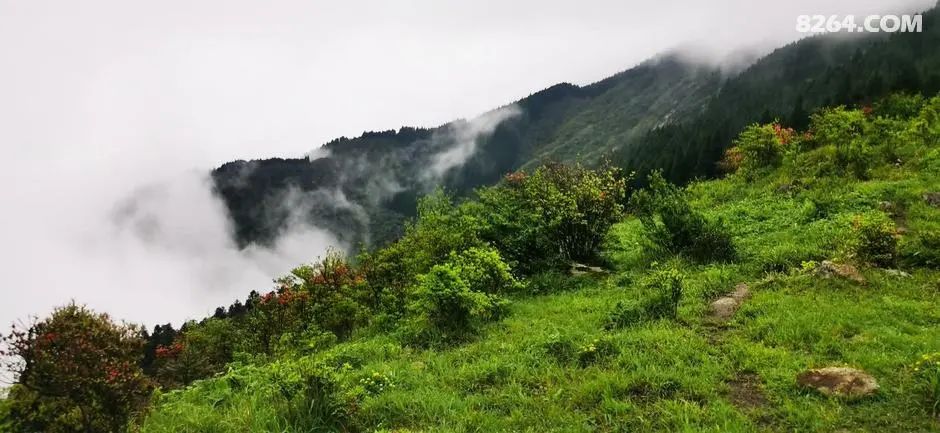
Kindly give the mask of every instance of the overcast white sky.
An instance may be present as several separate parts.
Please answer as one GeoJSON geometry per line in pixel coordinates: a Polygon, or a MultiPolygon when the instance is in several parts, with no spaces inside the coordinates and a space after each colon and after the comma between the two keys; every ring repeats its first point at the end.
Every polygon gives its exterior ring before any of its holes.
{"type": "Polygon", "coordinates": [[[933,4],[932,0],[759,1],[755,0],[561,1],[545,0],[401,1],[89,0],[0,0],[0,146],[6,163],[0,175],[0,295],[0,327],[29,314],[43,314],[72,298],[125,319],[151,324],[200,316],[254,288],[266,288],[271,278],[293,264],[312,259],[330,243],[330,235],[308,227],[274,250],[237,251],[230,242],[224,213],[201,179],[206,170],[227,160],[300,155],[334,137],[405,125],[434,126],[459,117],[470,117],[563,80],[585,85],[675,46],[693,44],[714,58],[738,49],[776,46],[800,37],[793,28],[798,14],[859,14],[917,11],[933,4]],[[112,223],[116,202],[143,188],[139,217],[156,229],[145,235],[112,223]]]}

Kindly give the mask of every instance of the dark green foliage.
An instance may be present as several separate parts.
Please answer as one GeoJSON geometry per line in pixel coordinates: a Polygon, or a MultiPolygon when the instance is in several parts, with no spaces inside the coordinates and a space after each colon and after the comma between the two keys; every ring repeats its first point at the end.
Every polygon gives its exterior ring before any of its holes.
{"type": "Polygon", "coordinates": [[[634,192],[630,202],[634,211],[643,224],[648,239],[651,252],[657,255],[668,254],[680,254],[699,261],[720,261],[733,260],[736,254],[732,239],[721,220],[709,220],[699,212],[693,210],[681,190],[664,180],[657,171],[649,176],[649,188],[634,192]]]}
{"type": "Polygon", "coordinates": [[[433,266],[429,272],[418,277],[408,305],[409,324],[406,330],[409,339],[415,344],[430,344],[449,341],[459,341],[475,333],[483,323],[497,319],[504,313],[507,302],[499,295],[518,291],[523,286],[511,275],[509,267],[502,259],[497,251],[491,248],[470,248],[460,253],[453,252],[446,262],[433,266]]]}
{"type": "Polygon", "coordinates": [[[855,251],[862,260],[881,267],[892,267],[896,264],[898,252],[898,236],[894,223],[882,213],[860,216],[853,221],[853,225],[858,237],[855,251]]]}
{"type": "Polygon", "coordinates": [[[177,336],[173,341],[159,345],[156,349],[152,375],[163,387],[172,388],[182,386],[195,380],[211,376],[224,370],[225,365],[232,360],[236,342],[243,340],[233,321],[211,318],[199,324],[191,323],[187,324],[185,332],[177,336]]]}
{"type": "Polygon", "coordinates": [[[627,327],[647,321],[677,318],[678,306],[682,296],[683,288],[682,277],[678,270],[671,268],[653,273],[643,284],[644,297],[639,300],[624,301],[618,302],[609,316],[605,328],[609,330],[627,327]]]}
{"type": "Polygon", "coordinates": [[[940,231],[934,230],[927,230],[903,237],[898,247],[900,260],[905,266],[917,267],[940,268],[940,231]]]}
{"type": "Polygon", "coordinates": [[[292,384],[279,384],[284,403],[283,415],[287,424],[311,432],[323,432],[348,431],[351,423],[350,417],[352,408],[348,404],[340,386],[331,371],[321,367],[305,373],[299,387],[292,384]]]}
{"type": "Polygon", "coordinates": [[[619,148],[613,158],[626,170],[643,174],[660,169],[668,180],[681,183],[700,177],[712,177],[719,173],[718,162],[735,137],[745,126],[756,122],[767,123],[776,118],[786,121],[786,126],[801,129],[806,125],[805,115],[826,106],[863,104],[889,94],[897,92],[936,94],[940,89],[936,71],[940,62],[940,50],[928,48],[940,45],[939,10],[934,8],[923,14],[923,32],[869,35],[855,38],[812,37],[781,47],[723,83],[717,95],[708,101],[700,114],[653,129],[643,137],[619,148]]]}
{"type": "Polygon", "coordinates": [[[471,290],[470,285],[461,276],[461,270],[452,264],[442,264],[432,268],[430,272],[420,277],[409,308],[412,317],[411,338],[416,343],[422,344],[462,339],[474,333],[481,324],[498,317],[504,309],[505,302],[496,296],[471,290]]]}
{"type": "Polygon", "coordinates": [[[139,366],[143,351],[142,330],[134,326],[114,323],[107,315],[95,313],[84,307],[73,303],[55,310],[50,317],[24,328],[14,327],[10,334],[3,336],[0,367],[15,374],[17,380],[4,404],[6,412],[3,422],[8,423],[12,431],[65,433],[70,432],[124,432],[134,416],[145,407],[152,388],[150,380],[144,375],[139,366]]]}
{"type": "Polygon", "coordinates": [[[622,217],[625,182],[614,169],[605,168],[590,170],[579,165],[551,164],[537,168],[533,173],[518,172],[508,175],[500,185],[478,191],[479,203],[467,207],[484,222],[481,236],[497,248],[524,273],[529,274],[563,265],[572,260],[594,260],[599,247],[610,226],[622,217]]]}

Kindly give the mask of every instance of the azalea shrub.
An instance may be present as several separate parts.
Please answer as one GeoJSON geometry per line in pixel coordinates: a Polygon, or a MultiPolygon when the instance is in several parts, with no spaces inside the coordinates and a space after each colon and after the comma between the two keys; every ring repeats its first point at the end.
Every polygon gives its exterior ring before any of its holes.
{"type": "Polygon", "coordinates": [[[692,208],[688,202],[683,191],[663,178],[659,172],[654,172],[648,177],[649,183],[648,188],[636,191],[631,197],[630,206],[642,223],[648,240],[647,249],[654,255],[674,254],[687,256],[696,261],[724,261],[733,260],[736,256],[736,251],[730,234],[721,220],[711,220],[692,208]]]}
{"type": "Polygon", "coordinates": [[[720,164],[725,171],[731,172],[739,170],[749,175],[754,173],[760,169],[779,166],[783,158],[784,147],[792,141],[796,135],[792,129],[783,127],[778,123],[771,123],[763,125],[755,123],[747,126],[736,138],[732,147],[725,151],[725,155],[720,164]]]}
{"type": "Polygon", "coordinates": [[[192,322],[185,325],[183,331],[169,344],[156,346],[153,377],[165,388],[173,388],[189,384],[193,381],[220,373],[232,359],[237,346],[242,339],[239,331],[233,321],[211,318],[199,324],[192,322]]]}
{"type": "Polygon", "coordinates": [[[291,276],[279,280],[278,304],[295,305],[305,319],[321,329],[331,332],[341,339],[348,338],[354,329],[365,322],[368,311],[365,275],[345,258],[344,254],[336,250],[329,250],[324,257],[312,264],[293,269],[291,276]]]}
{"type": "Polygon", "coordinates": [[[596,259],[597,250],[612,225],[623,217],[623,205],[626,189],[626,180],[616,168],[589,169],[579,165],[547,164],[530,173],[522,171],[509,174],[498,186],[478,190],[479,201],[469,207],[483,223],[481,237],[492,244],[526,275],[562,265],[571,260],[590,261],[596,259]]]}
{"type": "Polygon", "coordinates": [[[16,431],[66,432],[71,431],[102,432],[124,432],[131,418],[142,410],[152,390],[152,383],[143,373],[140,366],[143,350],[142,328],[115,323],[105,314],[97,313],[73,303],[54,310],[51,316],[25,327],[14,327],[10,334],[3,336],[3,368],[16,374],[16,384],[9,392],[6,422],[16,431]]]}

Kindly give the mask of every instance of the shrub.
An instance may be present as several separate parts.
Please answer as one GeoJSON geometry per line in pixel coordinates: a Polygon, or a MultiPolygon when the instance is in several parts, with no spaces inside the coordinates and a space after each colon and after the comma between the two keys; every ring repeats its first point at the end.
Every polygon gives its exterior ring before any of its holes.
{"type": "Polygon", "coordinates": [[[25,329],[14,327],[10,334],[3,337],[5,347],[3,367],[17,375],[17,385],[10,391],[8,421],[15,431],[33,431],[56,432],[74,431],[115,432],[125,431],[131,417],[145,405],[153,387],[139,367],[143,351],[142,329],[135,326],[113,323],[106,314],[98,314],[73,303],[55,310],[49,318],[37,322],[25,329]]]}
{"type": "Polygon", "coordinates": [[[366,283],[365,288],[368,294],[367,300],[372,309],[394,315],[404,312],[410,287],[418,276],[428,272],[433,266],[446,260],[451,253],[464,251],[469,248],[483,245],[480,236],[482,221],[474,214],[467,211],[468,206],[454,206],[452,197],[439,189],[419,200],[416,219],[405,224],[403,236],[395,242],[373,252],[360,254],[359,260],[366,283]]]}
{"type": "MultiPolygon", "coordinates": [[[[365,322],[368,312],[366,304],[367,291],[364,274],[352,266],[341,252],[334,250],[329,250],[324,257],[310,265],[302,266],[293,270],[292,275],[278,280],[279,287],[276,301],[277,305],[288,310],[289,314],[300,317],[302,321],[310,322],[320,328],[331,332],[343,339],[348,337],[356,327],[365,322]]],[[[303,324],[293,329],[304,330],[303,324]]],[[[268,303],[275,303],[272,298],[268,303]]]]}
{"type": "Polygon", "coordinates": [[[233,321],[213,318],[198,324],[191,322],[184,326],[184,331],[171,344],[158,346],[156,350],[155,369],[154,377],[163,387],[172,388],[186,385],[195,380],[211,376],[224,370],[225,365],[232,360],[235,346],[241,339],[233,321]]]}
{"type": "Polygon", "coordinates": [[[508,260],[525,274],[531,274],[560,265],[569,260],[594,260],[596,252],[610,227],[622,217],[625,182],[617,170],[608,168],[590,170],[578,165],[572,166],[552,164],[540,167],[531,173],[519,172],[508,175],[500,185],[478,190],[479,202],[467,206],[484,224],[483,237],[502,252],[508,260]]]}
{"type": "Polygon", "coordinates": [[[940,231],[932,230],[921,231],[905,236],[899,244],[898,248],[900,261],[907,266],[911,266],[937,268],[940,267],[940,231]]]}
{"type": "Polygon", "coordinates": [[[895,93],[884,97],[873,104],[873,112],[879,116],[891,118],[907,119],[918,115],[925,102],[924,97],[919,94],[912,95],[901,93],[895,93]]]}
{"type": "Polygon", "coordinates": [[[441,339],[460,339],[474,332],[480,324],[499,317],[504,308],[505,302],[498,296],[471,290],[469,285],[461,276],[461,270],[452,263],[434,266],[427,274],[420,276],[409,307],[413,320],[412,337],[417,338],[417,342],[432,343],[441,339]]]}
{"type": "Polygon", "coordinates": [[[725,153],[725,164],[729,169],[739,169],[746,173],[751,174],[763,168],[778,166],[782,159],[784,142],[792,135],[792,130],[782,128],[779,124],[773,124],[752,124],[746,127],[739,135],[734,142],[734,146],[725,153]]]}
{"type": "Polygon", "coordinates": [[[452,253],[449,260],[459,272],[461,279],[467,283],[471,291],[492,294],[504,294],[521,291],[524,287],[510,272],[510,267],[502,258],[499,252],[491,247],[474,247],[459,253],[452,253]]]}
{"type": "Polygon", "coordinates": [[[649,276],[643,284],[645,297],[638,301],[628,302],[618,302],[609,316],[605,328],[609,330],[631,326],[642,322],[663,319],[676,319],[678,314],[678,307],[683,291],[682,275],[678,270],[671,268],[656,272],[649,276]]]}
{"type": "Polygon", "coordinates": [[[697,261],[733,260],[736,255],[732,239],[721,220],[711,221],[700,213],[693,210],[682,192],[678,188],[664,180],[659,172],[654,172],[649,177],[649,188],[638,191],[631,196],[631,205],[644,226],[649,243],[649,249],[655,254],[669,253],[686,255],[697,261]]]}
{"type": "Polygon", "coordinates": [[[842,106],[825,109],[811,116],[811,127],[816,143],[825,146],[834,146],[836,162],[841,168],[849,170],[858,178],[866,178],[868,170],[874,159],[874,152],[871,145],[863,136],[866,126],[866,115],[860,110],[849,110],[842,106]]]}
{"type": "Polygon", "coordinates": [[[913,365],[913,371],[916,384],[916,388],[922,395],[932,415],[936,415],[940,414],[940,352],[923,355],[921,359],[913,365]]]}
{"type": "Polygon", "coordinates": [[[325,367],[319,366],[303,372],[299,375],[281,376],[269,378],[275,385],[279,395],[275,396],[275,401],[283,405],[278,412],[284,418],[285,424],[294,427],[299,431],[349,431],[354,405],[350,403],[341,386],[335,372],[325,367]]]}
{"type": "Polygon", "coordinates": [[[367,375],[359,380],[359,383],[368,394],[378,394],[384,391],[395,387],[394,383],[389,375],[373,371],[371,375],[367,375]]]}
{"type": "Polygon", "coordinates": [[[857,237],[855,251],[859,258],[876,265],[886,267],[890,267],[896,265],[897,251],[897,232],[893,222],[882,213],[857,216],[852,223],[857,237]]]}

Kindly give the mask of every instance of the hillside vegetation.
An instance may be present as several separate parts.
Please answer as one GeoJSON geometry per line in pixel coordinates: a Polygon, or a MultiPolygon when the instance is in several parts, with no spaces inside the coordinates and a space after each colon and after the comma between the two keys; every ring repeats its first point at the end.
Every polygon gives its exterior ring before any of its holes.
{"type": "MultiPolygon", "coordinates": [[[[561,168],[543,168],[530,175],[516,174],[459,206],[425,202],[419,218],[402,241],[376,253],[380,263],[408,264],[397,276],[411,279],[403,316],[387,322],[379,318],[338,344],[314,339],[260,362],[236,361],[218,378],[200,381],[185,389],[159,395],[141,430],[148,432],[215,431],[596,431],[938,431],[940,353],[940,196],[940,98],[893,96],[870,107],[826,109],[815,115],[807,132],[792,131],[776,124],[748,126],[727,155],[724,168],[735,172],[724,179],[694,183],[681,190],[655,178],[629,201],[630,216],[614,225],[600,250],[607,271],[570,277],[546,272],[556,267],[532,259],[552,258],[551,246],[560,246],[557,260],[590,260],[591,240],[579,251],[560,241],[577,228],[548,228],[545,246],[509,236],[528,227],[537,232],[555,216],[530,213],[562,180],[544,179],[561,168]],[[808,368],[847,365],[873,374],[881,386],[875,395],[857,399],[828,397],[797,384],[796,376],[808,368]],[[744,282],[751,294],[727,320],[715,317],[708,305],[744,282]],[[511,206],[519,221],[475,220],[477,207],[511,206]]],[[[584,198],[621,194],[619,182],[602,174],[589,183],[567,174],[575,190],[561,193],[584,198]]],[[[598,223],[587,232],[602,232],[619,209],[617,203],[574,199],[576,210],[600,210],[583,220],[598,223]]]]}
{"type": "Polygon", "coordinates": [[[277,280],[275,291],[253,295],[205,320],[143,340],[128,329],[73,304],[6,339],[19,361],[19,382],[0,406],[0,423],[8,431],[110,431],[121,421],[142,432],[479,431],[940,431],[940,156],[940,99],[897,94],[862,107],[831,107],[812,114],[807,130],[797,131],[775,123],[747,125],[721,159],[725,177],[676,187],[654,171],[641,190],[626,190],[630,175],[615,169],[553,164],[507,175],[500,183],[457,202],[441,191],[420,200],[418,215],[398,241],[349,259],[334,252],[277,280]],[[805,371],[824,367],[851,367],[872,375],[879,387],[856,395],[828,395],[807,385],[805,371]]]}

